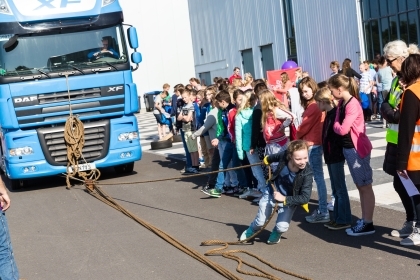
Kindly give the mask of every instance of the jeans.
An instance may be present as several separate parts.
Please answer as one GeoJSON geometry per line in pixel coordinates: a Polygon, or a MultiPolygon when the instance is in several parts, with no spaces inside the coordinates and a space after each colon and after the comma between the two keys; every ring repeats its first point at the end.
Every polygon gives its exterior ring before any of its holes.
{"type": "MultiPolygon", "coordinates": [[[[252,166],[251,169],[254,176],[257,179],[258,183],[258,190],[262,192],[263,192],[266,186],[266,181],[264,177],[263,171],[260,165],[255,165],[257,166],[252,166]]],[[[251,155],[249,152],[250,151],[246,151],[246,155],[250,164],[255,164],[261,162],[258,154],[256,151],[251,155]]]]}
{"type": "Polygon", "coordinates": [[[377,109],[377,114],[381,114],[381,106],[384,100],[382,91],[381,91],[377,93],[377,103],[376,101],[377,109]]]}
{"type": "Polygon", "coordinates": [[[184,149],[186,153],[186,168],[190,168],[192,167],[192,163],[190,154],[187,147],[185,139],[185,135],[182,129],[180,131],[184,149]]]}
{"type": "Polygon", "coordinates": [[[319,211],[324,214],[329,213],[327,207],[327,193],[325,181],[323,171],[322,150],[322,146],[314,145],[309,148],[309,162],[311,167],[313,171],[313,176],[316,183],[318,196],[319,211]]]}
{"type": "Polygon", "coordinates": [[[345,180],[344,165],[344,161],[336,163],[326,165],[327,166],[330,177],[332,192],[335,199],[333,216],[333,220],[338,224],[351,224],[352,220],[350,204],[348,193],[345,180]]]}
{"type": "MultiPolygon", "coordinates": [[[[232,162],[232,166],[235,167],[239,167],[240,163],[236,148],[236,146],[232,143],[224,140],[220,140],[218,146],[221,159],[223,166],[222,165],[222,170],[228,168],[230,162],[232,162]]],[[[242,188],[246,188],[248,187],[247,183],[243,169],[239,169],[235,170],[239,184],[242,188]]]]}
{"type": "MultiPolygon", "coordinates": [[[[224,176],[223,172],[220,172],[216,174],[210,174],[208,178],[208,184],[211,186],[216,186],[217,182],[221,182],[222,186],[219,188],[217,189],[221,189],[223,186],[224,176]]],[[[214,148],[214,153],[212,158],[211,167],[211,171],[216,171],[220,169],[220,163],[221,163],[219,151],[217,147],[214,148]]]]}
{"type": "MultiPolygon", "coordinates": [[[[268,187],[264,191],[264,192],[259,202],[259,207],[257,215],[253,222],[251,223],[250,227],[254,232],[259,230],[263,226],[267,219],[271,214],[275,204],[274,198],[270,193],[268,187]]],[[[278,207],[278,214],[275,226],[273,230],[278,232],[283,233],[287,231],[289,227],[291,219],[297,207],[295,206],[278,207]]]]}
{"type": "Polygon", "coordinates": [[[19,279],[19,275],[13,253],[9,231],[6,216],[4,212],[0,210],[0,280],[15,280],[19,279]]]}

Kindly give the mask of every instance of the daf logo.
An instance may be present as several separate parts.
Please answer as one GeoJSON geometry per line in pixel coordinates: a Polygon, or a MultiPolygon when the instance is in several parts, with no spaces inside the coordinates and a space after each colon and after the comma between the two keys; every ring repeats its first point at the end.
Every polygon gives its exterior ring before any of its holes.
{"type": "Polygon", "coordinates": [[[37,96],[32,96],[28,97],[16,98],[14,100],[15,103],[20,103],[31,102],[37,100],[37,96]]]}
{"type": "Polygon", "coordinates": [[[112,92],[119,91],[123,89],[123,86],[118,86],[114,87],[109,87],[109,88],[108,92],[112,92]]]}

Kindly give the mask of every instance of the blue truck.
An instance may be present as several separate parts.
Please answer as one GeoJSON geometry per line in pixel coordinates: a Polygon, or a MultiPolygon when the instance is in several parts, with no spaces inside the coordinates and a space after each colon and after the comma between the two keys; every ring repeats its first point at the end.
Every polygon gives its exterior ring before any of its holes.
{"type": "Polygon", "coordinates": [[[121,7],[118,0],[0,0],[0,169],[11,181],[11,189],[21,187],[32,178],[55,175],[67,172],[67,153],[64,137],[64,125],[70,115],[78,116],[84,124],[85,143],[83,150],[83,159],[77,164],[80,171],[96,168],[113,167],[118,172],[132,172],[135,161],[140,160],[142,155],[137,122],[134,114],[139,108],[136,84],[132,82],[132,71],[136,70],[142,59],[141,54],[137,52],[138,44],[136,29],[130,25],[125,24],[121,7]]]}

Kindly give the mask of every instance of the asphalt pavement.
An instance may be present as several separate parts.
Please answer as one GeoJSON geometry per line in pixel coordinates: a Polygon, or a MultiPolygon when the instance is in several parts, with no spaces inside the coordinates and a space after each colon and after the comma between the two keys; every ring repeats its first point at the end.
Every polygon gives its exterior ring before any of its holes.
{"type": "MultiPolygon", "coordinates": [[[[12,205],[7,213],[14,251],[21,277],[26,280],[69,279],[224,279],[221,275],[175,248],[145,228],[85,192],[84,187],[76,184],[71,190],[65,190],[65,178],[55,177],[35,180],[27,188],[11,193],[12,205]]],[[[265,243],[274,224],[270,223],[252,245],[231,246],[230,249],[246,249],[285,269],[316,279],[418,279],[420,259],[419,246],[405,247],[399,245],[400,239],[388,235],[392,229],[401,227],[405,217],[403,213],[388,206],[376,206],[374,218],[376,234],[358,237],[347,236],[344,231],[332,231],[319,224],[309,224],[304,220],[305,212],[301,209],[297,209],[288,232],[283,235],[280,244],[269,245],[265,243]]],[[[233,197],[209,198],[200,191],[206,178],[196,178],[141,184],[127,184],[123,183],[182,176],[180,172],[184,165],[182,161],[163,155],[152,153],[145,148],[142,160],[136,163],[132,174],[120,177],[112,169],[102,170],[101,181],[115,185],[101,187],[129,210],[195,250],[203,253],[212,248],[200,246],[201,241],[212,239],[235,241],[256,215],[257,207],[249,201],[233,197]]],[[[235,273],[236,262],[220,257],[208,257],[245,279],[257,279],[235,273]]],[[[360,215],[360,207],[357,200],[351,200],[354,222],[360,215]]],[[[257,262],[253,262],[283,279],[297,279],[272,270],[257,262]]],[[[316,192],[310,205],[310,210],[316,209],[316,192]]]]}

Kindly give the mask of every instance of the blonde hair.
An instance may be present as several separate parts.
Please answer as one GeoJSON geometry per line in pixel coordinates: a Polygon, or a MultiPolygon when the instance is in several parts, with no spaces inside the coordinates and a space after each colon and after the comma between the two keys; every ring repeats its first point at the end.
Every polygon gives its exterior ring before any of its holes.
{"type": "Polygon", "coordinates": [[[284,104],[278,100],[275,96],[270,90],[267,89],[260,92],[260,100],[262,112],[261,123],[262,127],[264,127],[267,120],[267,116],[269,112],[273,113],[275,108],[279,108],[283,110],[288,111],[288,110],[284,104]]]}
{"type": "Polygon", "coordinates": [[[244,86],[246,86],[252,83],[253,81],[253,76],[249,73],[245,73],[244,78],[244,86]]]}
{"type": "Polygon", "coordinates": [[[334,98],[329,88],[327,87],[323,87],[315,93],[314,98],[316,101],[321,102],[329,103],[330,105],[334,106],[333,98],[334,98]]]}
{"type": "Polygon", "coordinates": [[[384,56],[391,56],[395,58],[399,57],[403,57],[406,58],[411,54],[419,53],[419,49],[417,45],[413,44],[409,44],[407,47],[407,45],[404,41],[400,40],[396,40],[389,42],[385,45],[383,50],[384,56]]]}

